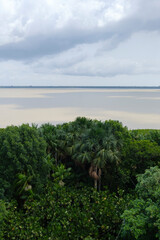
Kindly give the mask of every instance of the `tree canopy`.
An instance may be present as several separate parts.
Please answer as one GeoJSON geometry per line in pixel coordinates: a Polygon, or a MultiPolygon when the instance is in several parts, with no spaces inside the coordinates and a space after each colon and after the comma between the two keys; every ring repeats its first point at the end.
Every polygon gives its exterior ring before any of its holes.
{"type": "Polygon", "coordinates": [[[0,193],[1,198],[8,197],[10,198],[13,197],[14,191],[14,182],[17,181],[17,174],[23,174],[28,177],[33,176],[30,182],[34,189],[35,188],[37,192],[41,190],[47,176],[48,171],[48,167],[45,161],[46,153],[46,143],[44,139],[40,135],[38,131],[36,125],[31,127],[28,125],[21,125],[20,127],[16,127],[12,126],[8,127],[0,132],[0,193]]]}
{"type": "Polygon", "coordinates": [[[109,120],[103,121],[94,120],[83,117],[78,117],[75,121],[54,126],[48,123],[39,126],[24,124],[20,126],[10,126],[4,129],[0,129],[0,240],[8,240],[17,239],[22,240],[32,239],[42,240],[54,239],[87,240],[104,240],[137,239],[141,240],[160,239],[160,202],[159,198],[160,194],[160,143],[159,141],[160,137],[159,130],[129,130],[118,121],[109,120]]]}
{"type": "Polygon", "coordinates": [[[125,236],[125,239],[140,239],[144,240],[155,239],[160,239],[160,169],[156,166],[146,170],[144,174],[138,175],[137,179],[138,181],[136,188],[137,195],[138,195],[136,199],[130,203],[129,209],[125,210],[122,216],[124,220],[123,227],[123,236],[125,236]]]}

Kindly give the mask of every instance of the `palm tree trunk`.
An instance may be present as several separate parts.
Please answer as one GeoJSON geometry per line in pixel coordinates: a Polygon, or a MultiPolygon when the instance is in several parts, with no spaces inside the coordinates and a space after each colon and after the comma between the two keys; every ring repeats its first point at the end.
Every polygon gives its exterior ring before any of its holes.
{"type": "Polygon", "coordinates": [[[102,190],[101,189],[101,169],[99,168],[98,174],[99,180],[98,191],[102,190]]]}
{"type": "MultiPolygon", "coordinates": [[[[94,187],[97,191],[97,179],[94,179],[94,187]]],[[[95,167],[95,171],[97,175],[97,167],[95,167]]]]}

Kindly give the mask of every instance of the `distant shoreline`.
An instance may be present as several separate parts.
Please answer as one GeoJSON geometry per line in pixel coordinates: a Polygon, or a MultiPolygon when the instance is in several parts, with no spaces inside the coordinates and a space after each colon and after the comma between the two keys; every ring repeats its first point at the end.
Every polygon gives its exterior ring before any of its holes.
{"type": "Polygon", "coordinates": [[[45,88],[61,89],[70,89],[68,88],[81,89],[79,88],[84,89],[160,89],[160,86],[0,86],[0,88],[28,88],[30,89],[35,88],[33,89],[38,88],[43,88],[47,89],[45,88]]]}

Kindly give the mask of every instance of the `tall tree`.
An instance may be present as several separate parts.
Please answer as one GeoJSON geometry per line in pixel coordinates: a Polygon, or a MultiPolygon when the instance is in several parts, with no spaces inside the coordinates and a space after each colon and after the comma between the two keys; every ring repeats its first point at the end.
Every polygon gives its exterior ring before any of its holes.
{"type": "Polygon", "coordinates": [[[88,164],[90,165],[89,170],[89,174],[94,180],[94,186],[97,190],[97,183],[99,180],[99,191],[101,187],[101,176],[102,170],[106,165],[107,164],[111,164],[109,163],[114,162],[116,164],[120,161],[118,147],[119,149],[120,143],[120,139],[118,142],[115,137],[112,133],[112,129],[109,125],[106,129],[106,125],[99,121],[92,121],[92,124],[90,124],[90,128],[87,128],[83,127],[83,131],[81,131],[81,133],[75,144],[75,150],[74,159],[79,161],[84,164],[88,164]]]}
{"type": "Polygon", "coordinates": [[[7,128],[0,132],[0,187],[1,193],[4,189],[3,197],[11,198],[14,192],[14,188],[13,184],[15,180],[18,173],[22,173],[28,176],[32,176],[31,184],[34,190],[38,192],[42,191],[43,186],[47,179],[47,176],[49,171],[49,167],[46,163],[45,159],[46,155],[46,143],[44,139],[40,135],[38,131],[36,125],[31,127],[28,125],[21,125],[20,127],[16,127],[12,126],[7,128]]]}

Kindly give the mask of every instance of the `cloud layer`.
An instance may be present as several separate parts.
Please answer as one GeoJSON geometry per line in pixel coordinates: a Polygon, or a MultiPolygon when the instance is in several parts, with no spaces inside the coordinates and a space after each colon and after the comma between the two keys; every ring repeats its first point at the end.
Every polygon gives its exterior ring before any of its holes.
{"type": "MultiPolygon", "coordinates": [[[[48,74],[54,76],[58,75],[65,79],[64,76],[69,76],[112,77],[122,75],[131,75],[160,74],[159,71],[160,54],[158,54],[157,41],[160,37],[160,0],[114,0],[110,1],[100,0],[60,0],[42,0],[36,1],[26,0],[0,0],[0,29],[1,33],[0,42],[0,58],[1,64],[9,68],[11,61],[14,69],[18,68],[18,66],[22,65],[19,70],[19,75],[23,75],[24,69],[28,68],[28,73],[30,77],[36,74],[48,74]],[[150,50],[150,58],[146,59],[142,57],[144,53],[143,47],[148,37],[150,40],[148,49],[150,50]],[[151,61],[154,52],[156,52],[156,59],[151,61]]],[[[0,81],[4,82],[3,70],[0,70],[0,81]]]]}

